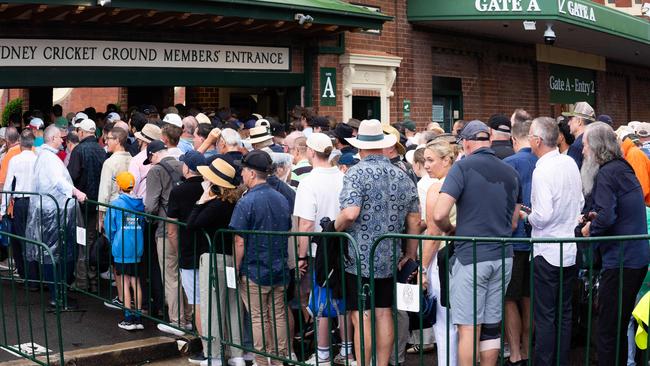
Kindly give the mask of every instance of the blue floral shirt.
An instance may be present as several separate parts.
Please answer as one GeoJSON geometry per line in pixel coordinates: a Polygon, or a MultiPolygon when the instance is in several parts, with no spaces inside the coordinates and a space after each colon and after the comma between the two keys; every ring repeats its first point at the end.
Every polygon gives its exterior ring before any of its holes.
{"type": "MultiPolygon", "coordinates": [[[[342,209],[353,206],[361,208],[360,213],[356,220],[347,231],[356,241],[359,248],[359,257],[362,277],[370,278],[370,254],[373,243],[380,236],[389,233],[404,233],[407,213],[419,213],[419,201],[416,186],[405,171],[393,165],[386,157],[379,155],[370,155],[348,170],[344,178],[339,201],[342,209]]],[[[394,254],[391,240],[384,240],[378,246],[374,253],[374,278],[385,278],[392,277],[393,273],[394,254]]],[[[349,258],[346,262],[346,273],[357,273],[356,259],[352,248],[350,248],[349,258]]],[[[400,250],[399,246],[395,252],[400,250]]]]}

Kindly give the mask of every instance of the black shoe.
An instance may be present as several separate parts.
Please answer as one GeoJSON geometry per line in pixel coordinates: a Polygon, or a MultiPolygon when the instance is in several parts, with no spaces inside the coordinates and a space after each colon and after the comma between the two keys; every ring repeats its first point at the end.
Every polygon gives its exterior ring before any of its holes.
{"type": "Polygon", "coordinates": [[[311,337],[313,336],[315,331],[314,328],[314,322],[312,321],[305,325],[301,333],[297,334],[294,338],[295,340],[299,340],[311,337]]]}

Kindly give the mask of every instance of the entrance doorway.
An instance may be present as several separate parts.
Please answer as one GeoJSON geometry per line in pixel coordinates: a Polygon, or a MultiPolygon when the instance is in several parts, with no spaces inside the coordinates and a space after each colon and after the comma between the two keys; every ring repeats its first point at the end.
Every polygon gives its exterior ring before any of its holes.
{"type": "Polygon", "coordinates": [[[380,97],[352,96],[352,117],[359,120],[370,119],[381,119],[381,106],[380,97]]]}
{"type": "Polygon", "coordinates": [[[431,121],[438,122],[445,131],[450,132],[455,121],[463,118],[462,95],[462,79],[458,78],[444,77],[440,77],[434,76],[432,82],[432,88],[433,92],[432,99],[432,108],[431,121]]]}

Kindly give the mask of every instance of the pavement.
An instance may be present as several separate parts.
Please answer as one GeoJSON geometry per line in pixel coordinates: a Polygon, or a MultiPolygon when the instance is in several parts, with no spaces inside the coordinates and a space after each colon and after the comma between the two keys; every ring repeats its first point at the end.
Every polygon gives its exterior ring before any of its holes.
{"type": "MultiPolygon", "coordinates": [[[[140,341],[156,338],[160,344],[171,341],[175,346],[175,340],[156,328],[156,323],[143,319],[145,330],[131,331],[121,330],[117,325],[123,318],[123,312],[105,307],[102,301],[82,294],[71,292],[69,298],[78,303],[78,311],[61,311],[61,339],[57,333],[57,323],[55,314],[48,311],[49,291],[30,292],[17,283],[3,280],[1,286],[0,303],[2,311],[0,315],[0,344],[15,346],[19,345],[24,352],[41,356],[49,356],[57,359],[61,345],[67,360],[73,352],[105,346],[113,346],[118,343],[133,341],[140,341]]],[[[0,364],[22,358],[4,349],[0,349],[0,364]]],[[[133,347],[143,346],[136,343],[133,347]]],[[[102,350],[95,350],[96,354],[102,350]]]]}

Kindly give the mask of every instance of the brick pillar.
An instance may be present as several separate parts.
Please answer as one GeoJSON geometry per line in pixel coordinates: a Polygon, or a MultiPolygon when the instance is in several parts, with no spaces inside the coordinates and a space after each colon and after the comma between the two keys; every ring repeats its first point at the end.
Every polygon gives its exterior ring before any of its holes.
{"type": "Polygon", "coordinates": [[[219,106],[219,87],[185,87],[185,96],[186,106],[191,107],[201,107],[205,111],[216,110],[219,106]]]}

